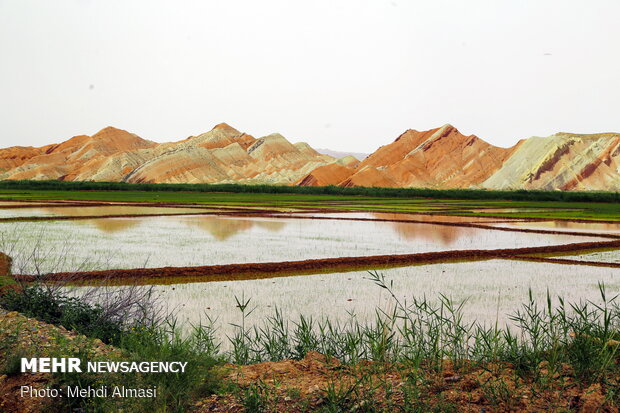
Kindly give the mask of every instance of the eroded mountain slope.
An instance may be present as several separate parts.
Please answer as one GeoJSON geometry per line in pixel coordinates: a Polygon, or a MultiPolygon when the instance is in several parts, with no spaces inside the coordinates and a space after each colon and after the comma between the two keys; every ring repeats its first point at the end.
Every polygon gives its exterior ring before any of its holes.
{"type": "Polygon", "coordinates": [[[332,157],[318,153],[304,142],[293,144],[278,133],[257,139],[222,122],[208,132],[176,142],[159,144],[142,139],[126,131],[109,127],[92,136],[80,135],[56,145],[51,145],[41,148],[12,147],[0,151],[0,179],[55,179],[75,181],[114,181],[168,183],[224,183],[228,182],[292,184],[316,168],[336,161],[332,157]]]}
{"type": "Polygon", "coordinates": [[[499,170],[482,183],[484,187],[495,189],[530,189],[553,190],[599,190],[616,191],[620,190],[620,135],[610,133],[604,134],[582,135],[559,133],[548,137],[533,137],[518,143],[513,152],[499,170]]]}
{"type": "Polygon", "coordinates": [[[421,132],[409,129],[390,144],[381,147],[349,172],[349,176],[343,178],[345,170],[338,169],[336,173],[328,174],[323,166],[300,180],[299,185],[335,185],[346,186],[457,188],[564,190],[591,190],[620,191],[620,134],[609,133],[586,135],[559,133],[546,138],[536,137],[522,140],[510,148],[496,147],[473,135],[465,136],[450,124],[443,127],[421,132]]]}
{"type": "Polygon", "coordinates": [[[209,131],[177,142],[157,144],[120,129],[108,127],[91,136],[79,135],[59,144],[48,145],[40,148],[18,147],[0,149],[0,179],[53,179],[79,181],[112,181],[166,183],[235,183],[316,186],[335,185],[346,186],[513,189],[571,190],[595,190],[620,191],[620,134],[609,133],[588,135],[560,133],[545,138],[537,137],[522,140],[510,148],[496,147],[473,135],[465,136],[450,124],[426,131],[407,130],[393,142],[381,147],[362,161],[350,156],[337,159],[318,152],[306,143],[292,143],[280,134],[272,134],[257,139],[222,122],[209,131]]]}

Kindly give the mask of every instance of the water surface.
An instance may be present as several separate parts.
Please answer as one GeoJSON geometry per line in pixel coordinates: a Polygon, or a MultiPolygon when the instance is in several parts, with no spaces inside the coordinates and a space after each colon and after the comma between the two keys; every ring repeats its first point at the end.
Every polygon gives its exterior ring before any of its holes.
{"type": "Polygon", "coordinates": [[[186,266],[292,261],[320,258],[404,254],[451,250],[515,248],[594,241],[598,238],[567,235],[546,235],[420,223],[260,218],[204,216],[164,216],[160,217],[106,218],[88,220],[5,223],[0,224],[0,248],[10,249],[16,273],[32,273],[34,269],[30,258],[34,247],[39,249],[39,267],[45,269],[48,261],[55,263],[52,272],[75,270],[75,262],[83,262],[85,266],[96,269],[186,266]],[[71,262],[59,266],[57,261],[71,257],[71,262]]]}
{"type": "MultiPolygon", "coordinates": [[[[605,282],[609,297],[620,293],[620,272],[616,269],[503,260],[491,260],[474,262],[426,265],[380,270],[393,285],[395,295],[401,300],[410,302],[413,297],[426,297],[436,303],[441,293],[457,302],[465,301],[464,318],[467,322],[476,320],[489,324],[497,322],[501,327],[509,322],[508,315],[513,314],[528,297],[529,288],[538,302],[544,305],[547,288],[557,304],[557,296],[563,296],[569,303],[584,300],[600,301],[597,282],[605,282]]],[[[234,332],[231,324],[240,322],[240,314],[234,296],[249,298],[254,312],[247,321],[249,326],[258,324],[278,308],[286,317],[295,320],[300,314],[317,318],[328,316],[332,321],[347,322],[352,312],[361,323],[373,321],[376,307],[388,311],[394,308],[394,301],[387,292],[374,284],[366,271],[254,280],[165,285],[155,287],[164,302],[178,310],[179,319],[184,323],[196,323],[207,315],[217,319],[222,339],[234,332]]]]}
{"type": "Polygon", "coordinates": [[[0,208],[0,218],[27,217],[62,216],[76,216],[74,217],[89,216],[124,215],[172,214],[197,213],[210,211],[206,208],[186,208],[164,207],[130,206],[116,206],[112,205],[108,206],[49,206],[41,207],[38,205],[32,205],[32,207],[24,208],[0,208]]]}

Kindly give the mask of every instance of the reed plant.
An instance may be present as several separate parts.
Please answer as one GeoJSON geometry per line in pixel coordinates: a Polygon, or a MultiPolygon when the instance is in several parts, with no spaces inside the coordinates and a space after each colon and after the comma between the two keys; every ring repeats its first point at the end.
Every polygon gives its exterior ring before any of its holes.
{"type": "Polygon", "coordinates": [[[242,365],[286,359],[299,360],[312,350],[349,364],[367,360],[383,363],[402,363],[409,366],[430,368],[439,371],[447,360],[457,369],[485,364],[505,362],[510,363],[521,377],[533,377],[540,375],[541,365],[547,371],[553,371],[567,365],[574,371],[577,378],[585,383],[597,382],[609,374],[619,374],[620,310],[618,295],[610,296],[603,284],[599,284],[600,302],[587,301],[567,304],[560,296],[555,300],[547,290],[545,304],[541,305],[530,291],[526,300],[510,317],[511,324],[505,326],[491,325],[464,321],[464,303],[457,303],[442,294],[435,302],[424,297],[403,301],[394,294],[391,284],[379,272],[369,272],[369,279],[391,295],[395,305],[393,311],[376,310],[374,322],[362,324],[353,317],[346,323],[333,322],[327,317],[317,319],[301,315],[297,320],[290,320],[278,309],[269,317],[249,327],[248,319],[251,315],[250,300],[237,299],[240,321],[228,339],[231,349],[224,356],[233,363],[242,365]]]}
{"type": "MultiPolygon", "coordinates": [[[[607,388],[608,403],[617,407],[620,402],[620,392],[616,391],[620,374],[620,308],[617,295],[610,295],[603,284],[599,284],[600,300],[569,303],[547,291],[545,303],[538,302],[531,291],[522,306],[509,317],[510,324],[503,326],[464,321],[464,305],[442,295],[433,301],[425,297],[399,298],[394,292],[392,284],[380,272],[368,272],[368,279],[391,296],[393,304],[390,311],[377,309],[372,323],[360,323],[352,314],[347,322],[333,322],[329,317],[317,318],[302,316],[292,319],[278,309],[260,322],[254,322],[252,300],[243,296],[236,298],[239,320],[228,338],[228,350],[223,351],[217,332],[217,320],[209,318],[194,325],[181,326],[172,314],[165,318],[146,317],[129,319],[111,318],[116,331],[108,341],[124,351],[130,360],[176,360],[189,361],[186,375],[164,374],[146,378],[119,377],[128,384],[158,386],[161,396],[156,400],[147,400],[135,408],[159,411],[186,411],[193,400],[221,390],[221,375],[215,367],[226,362],[242,365],[287,359],[299,360],[314,351],[345,364],[349,380],[335,380],[320,389],[322,411],[369,411],[374,396],[385,400],[384,411],[398,409],[404,411],[453,411],[451,401],[445,401],[432,377],[442,377],[447,365],[451,374],[462,374],[481,369],[493,374],[480,383],[487,404],[499,410],[517,407],[515,387],[527,383],[533,390],[542,392],[557,384],[554,380],[568,369],[578,385],[586,387],[595,383],[607,388]],[[397,390],[386,374],[397,369],[402,377],[402,384],[397,390]],[[509,381],[498,378],[508,365],[513,376],[509,381]],[[398,406],[389,404],[394,393],[399,393],[398,406]],[[436,397],[431,403],[424,395],[435,391],[436,397]]],[[[104,308],[65,297],[55,289],[53,297],[27,290],[21,302],[14,296],[0,304],[26,307],[28,315],[71,328],[106,313],[104,308]]],[[[265,411],[278,402],[277,392],[263,382],[241,387],[235,393],[247,411],[265,411]]],[[[89,382],[86,377],[57,376],[58,383],[89,382]]],[[[84,334],[98,336],[99,332],[85,325],[79,330],[84,334]]],[[[7,371],[15,357],[5,357],[7,371]]]]}

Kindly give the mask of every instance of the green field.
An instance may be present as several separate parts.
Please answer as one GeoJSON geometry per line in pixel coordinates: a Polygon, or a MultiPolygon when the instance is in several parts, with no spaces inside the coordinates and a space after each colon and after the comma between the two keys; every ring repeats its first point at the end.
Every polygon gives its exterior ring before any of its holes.
{"type": "Polygon", "coordinates": [[[620,202],[620,193],[600,191],[577,192],[569,191],[513,190],[457,189],[356,187],[323,186],[325,187],[272,185],[218,184],[166,184],[144,183],[61,181],[53,180],[39,181],[25,180],[19,181],[5,180],[0,182],[0,189],[31,190],[31,189],[72,191],[77,190],[177,192],[210,192],[279,194],[333,195],[407,198],[420,197],[438,199],[456,199],[534,201],[593,202],[620,202]]]}
{"type": "MultiPolygon", "coordinates": [[[[587,220],[620,221],[620,203],[563,201],[532,201],[481,199],[449,199],[418,197],[385,197],[353,195],[333,195],[280,193],[206,192],[171,191],[85,190],[13,189],[0,189],[0,200],[65,200],[193,204],[209,206],[248,207],[273,208],[296,208],[305,209],[312,208],[363,211],[410,213],[471,216],[569,220],[587,220]],[[508,209],[503,211],[497,209],[508,209]]],[[[469,190],[463,192],[464,197],[470,194],[469,190]]]]}

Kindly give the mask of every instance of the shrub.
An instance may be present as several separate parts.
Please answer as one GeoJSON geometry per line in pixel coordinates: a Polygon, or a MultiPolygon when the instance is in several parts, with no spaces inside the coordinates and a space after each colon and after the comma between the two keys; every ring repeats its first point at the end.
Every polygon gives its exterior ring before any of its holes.
{"type": "Polygon", "coordinates": [[[53,294],[39,286],[27,286],[20,290],[10,290],[0,297],[0,306],[10,311],[18,311],[29,317],[33,317],[50,324],[61,325],[68,329],[74,330],[89,337],[97,338],[106,343],[113,343],[117,341],[122,331],[122,327],[119,323],[104,316],[104,310],[101,306],[89,304],[81,301],[77,298],[53,294]]]}

